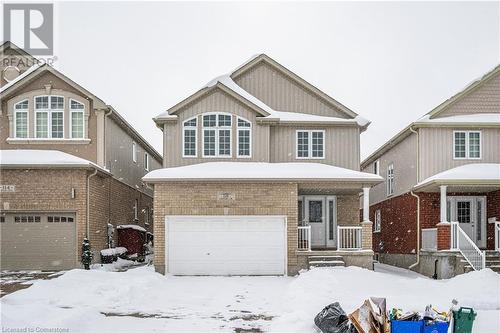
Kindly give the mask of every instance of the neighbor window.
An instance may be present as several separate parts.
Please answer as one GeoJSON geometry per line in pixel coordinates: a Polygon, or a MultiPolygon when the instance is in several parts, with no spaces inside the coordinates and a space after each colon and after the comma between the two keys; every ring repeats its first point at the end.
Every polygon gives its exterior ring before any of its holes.
{"type": "Polygon", "coordinates": [[[238,118],[237,126],[238,128],[237,132],[238,134],[238,157],[251,157],[251,123],[241,118],[238,118]]]}
{"type": "Polygon", "coordinates": [[[305,159],[309,158],[314,159],[320,159],[324,158],[324,138],[325,132],[321,130],[298,130],[296,133],[296,159],[305,159]]]}
{"type": "Polygon", "coordinates": [[[228,114],[208,114],[203,116],[203,155],[207,157],[231,157],[231,136],[232,116],[228,114]]]}
{"type": "Polygon", "coordinates": [[[28,100],[24,100],[14,105],[15,123],[14,127],[15,131],[14,137],[18,138],[27,138],[28,136],[28,100]]]}
{"type": "Polygon", "coordinates": [[[184,122],[183,127],[183,157],[197,157],[197,118],[193,118],[184,122]]]}
{"type": "Polygon", "coordinates": [[[381,230],[381,213],[380,209],[377,209],[375,212],[374,230],[374,232],[380,232],[381,230]]]}
{"type": "Polygon", "coordinates": [[[373,167],[373,173],[377,175],[379,175],[379,160],[378,160],[374,162],[373,167]]]}
{"type": "Polygon", "coordinates": [[[389,164],[387,168],[387,195],[389,196],[393,194],[394,192],[394,168],[393,164],[389,164]]]}
{"type": "Polygon", "coordinates": [[[137,221],[138,221],[138,199],[135,199],[134,202],[133,210],[134,214],[134,220],[137,221]]]}
{"type": "Polygon", "coordinates": [[[71,124],[71,138],[84,138],[84,105],[81,103],[74,100],[70,101],[71,124]]]}
{"type": "Polygon", "coordinates": [[[38,96],[34,98],[35,104],[35,136],[38,138],[64,138],[64,98],[60,96],[38,96]]]}
{"type": "Polygon", "coordinates": [[[481,159],[481,131],[454,131],[454,159],[481,159]]]}
{"type": "Polygon", "coordinates": [[[149,155],[146,151],[144,154],[144,169],[147,171],[149,171],[149,155]]]}
{"type": "Polygon", "coordinates": [[[135,142],[132,142],[132,159],[135,164],[137,161],[137,147],[135,142]]]}

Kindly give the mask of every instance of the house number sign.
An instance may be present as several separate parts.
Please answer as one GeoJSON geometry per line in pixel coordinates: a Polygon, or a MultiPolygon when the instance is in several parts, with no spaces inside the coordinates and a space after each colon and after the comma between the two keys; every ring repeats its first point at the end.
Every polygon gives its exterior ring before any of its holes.
{"type": "Polygon", "coordinates": [[[3,193],[12,192],[16,192],[16,188],[15,185],[0,185],[0,192],[3,193]]]}
{"type": "Polygon", "coordinates": [[[234,201],[235,199],[235,194],[230,192],[219,192],[217,195],[217,200],[225,200],[225,201],[229,200],[234,201]]]}

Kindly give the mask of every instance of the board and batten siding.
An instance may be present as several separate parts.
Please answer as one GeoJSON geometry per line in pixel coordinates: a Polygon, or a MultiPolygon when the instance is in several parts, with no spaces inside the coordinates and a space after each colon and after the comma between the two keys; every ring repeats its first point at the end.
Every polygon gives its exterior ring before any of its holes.
{"type": "Polygon", "coordinates": [[[477,163],[500,163],[500,128],[490,128],[478,129],[472,128],[468,129],[460,128],[419,128],[420,136],[420,149],[421,153],[420,164],[420,179],[423,180],[431,176],[443,171],[466,164],[477,163]],[[453,132],[457,130],[481,130],[481,159],[453,159],[453,132]]]}
{"type": "MultiPolygon", "coordinates": [[[[416,176],[417,156],[417,141],[416,134],[413,133],[398,143],[377,159],[379,162],[379,175],[383,177],[384,181],[371,188],[370,193],[370,205],[372,205],[390,198],[409,192],[416,183],[417,175],[416,176]],[[392,163],[394,167],[394,192],[391,196],[387,196],[387,167],[392,163]]],[[[365,167],[362,172],[373,173],[375,160],[365,167]]]]}
{"type": "Polygon", "coordinates": [[[256,120],[257,114],[232,97],[219,90],[216,90],[201,98],[192,104],[186,107],[177,113],[179,119],[174,123],[166,123],[164,129],[164,167],[172,167],[195,164],[204,162],[227,161],[237,161],[244,162],[248,161],[257,162],[269,162],[269,125],[259,125],[256,120]],[[232,128],[232,158],[202,158],[202,113],[219,112],[230,113],[233,115],[232,128]],[[239,116],[251,122],[252,126],[252,146],[251,158],[237,158],[237,137],[236,116],[239,116]],[[197,127],[198,125],[197,138],[197,157],[183,157],[183,122],[195,116],[198,116],[197,127]]]}
{"type": "Polygon", "coordinates": [[[354,170],[359,170],[360,161],[359,146],[359,128],[355,127],[343,127],[339,126],[333,127],[301,126],[275,126],[271,128],[270,144],[271,150],[271,162],[308,162],[323,163],[354,170]],[[296,130],[325,130],[325,159],[296,159],[296,130]]]}
{"type": "Polygon", "coordinates": [[[348,118],[346,114],[332,106],[285,75],[271,67],[271,66],[263,62],[245,72],[238,77],[234,78],[236,83],[251,94],[259,99],[275,110],[291,112],[297,112],[325,116],[348,118]]]}

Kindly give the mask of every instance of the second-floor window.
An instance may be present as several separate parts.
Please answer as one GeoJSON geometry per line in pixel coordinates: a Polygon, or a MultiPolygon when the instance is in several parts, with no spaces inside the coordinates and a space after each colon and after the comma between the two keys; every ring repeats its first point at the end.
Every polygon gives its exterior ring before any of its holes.
{"type": "Polygon", "coordinates": [[[237,122],[238,144],[238,157],[251,157],[251,123],[239,117],[237,122]]]}
{"type": "Polygon", "coordinates": [[[377,175],[379,175],[379,172],[380,164],[379,160],[378,160],[374,162],[373,167],[373,173],[377,175]]]}
{"type": "Polygon", "coordinates": [[[149,171],[149,155],[146,151],[144,154],[144,169],[147,171],[149,171]]]}
{"type": "Polygon", "coordinates": [[[453,149],[454,155],[454,159],[481,159],[481,131],[454,131],[454,145],[453,149]]]}
{"type": "Polygon", "coordinates": [[[378,209],[375,211],[374,232],[380,232],[381,230],[381,213],[380,209],[378,209]]]}
{"type": "Polygon", "coordinates": [[[203,116],[203,157],[231,157],[231,138],[232,116],[229,114],[207,114],[203,116]]]}
{"type": "Polygon", "coordinates": [[[324,159],[324,138],[325,132],[322,130],[298,130],[296,133],[296,159],[324,159]]]}
{"type": "Polygon", "coordinates": [[[132,159],[135,164],[137,161],[137,147],[135,142],[132,142],[132,159]]]}
{"type": "Polygon", "coordinates": [[[387,180],[386,178],[387,184],[387,195],[389,196],[393,194],[394,192],[394,167],[392,163],[388,165],[387,170],[387,180]]]}
{"type": "Polygon", "coordinates": [[[36,138],[64,138],[64,98],[60,96],[36,96],[34,108],[35,112],[35,134],[36,138]]]}
{"type": "Polygon", "coordinates": [[[183,157],[197,157],[197,118],[191,118],[193,119],[186,120],[183,124],[183,157]]]}
{"type": "Polygon", "coordinates": [[[70,102],[71,125],[71,138],[84,138],[84,105],[77,101],[71,99],[70,102]]]}
{"type": "Polygon", "coordinates": [[[29,104],[28,100],[24,100],[15,104],[14,108],[14,112],[15,116],[14,115],[15,123],[14,128],[15,132],[14,136],[17,138],[28,138],[28,108],[29,104]]]}

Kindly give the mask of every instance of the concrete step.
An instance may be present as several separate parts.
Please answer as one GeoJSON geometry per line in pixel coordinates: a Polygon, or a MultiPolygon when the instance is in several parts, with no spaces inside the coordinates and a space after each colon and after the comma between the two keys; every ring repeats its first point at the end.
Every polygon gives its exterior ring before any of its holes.
{"type": "Polygon", "coordinates": [[[310,260],[309,265],[310,268],[315,267],[344,267],[345,265],[344,261],[311,261],[310,260]]]}
{"type": "Polygon", "coordinates": [[[496,265],[500,265],[500,259],[497,259],[491,260],[487,258],[486,261],[486,266],[496,265]]]}
{"type": "Polygon", "coordinates": [[[487,266],[487,268],[489,268],[498,273],[500,273],[500,265],[493,265],[491,266],[487,266]]]}
{"type": "Polygon", "coordinates": [[[325,255],[326,256],[309,256],[308,258],[309,262],[312,261],[343,261],[343,257],[338,255],[333,255],[329,256],[325,255]]]}

